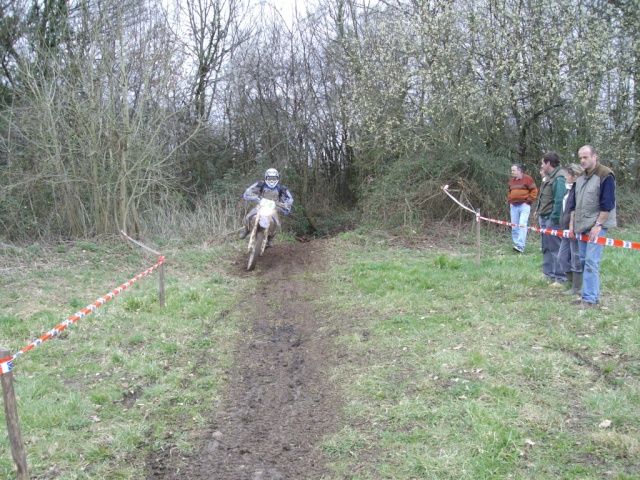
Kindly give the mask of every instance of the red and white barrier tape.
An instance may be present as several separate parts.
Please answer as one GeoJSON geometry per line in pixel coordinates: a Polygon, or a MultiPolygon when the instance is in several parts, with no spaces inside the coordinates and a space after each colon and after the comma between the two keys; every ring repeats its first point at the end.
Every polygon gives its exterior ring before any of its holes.
{"type": "MultiPolygon", "coordinates": [[[[543,229],[532,226],[521,225],[480,216],[480,214],[465,206],[448,191],[448,185],[441,188],[450,198],[464,209],[469,211],[475,215],[477,221],[483,220],[507,226],[525,228],[545,234],[567,238],[571,238],[569,234],[569,230],[563,230],[543,229]]],[[[604,237],[598,237],[594,243],[603,245],[623,248],[640,250],[640,242],[635,242],[610,238],[604,237]]],[[[573,237],[589,243],[589,236],[584,234],[578,234],[573,237]]]]}
{"type": "MultiPolygon", "coordinates": [[[[521,225],[503,221],[477,216],[478,220],[484,220],[486,221],[514,227],[526,228],[544,234],[557,236],[565,238],[572,238],[569,234],[569,230],[564,230],[542,229],[538,227],[521,225]]],[[[590,242],[592,243],[623,248],[634,249],[640,250],[640,242],[635,242],[603,237],[598,237],[595,242],[590,242]]],[[[589,243],[589,236],[585,234],[577,234],[573,237],[589,243]]]]}
{"type": "Polygon", "coordinates": [[[158,260],[158,263],[149,268],[97,300],[73,315],[66,320],[55,327],[51,330],[16,353],[11,357],[0,359],[0,375],[9,372],[13,369],[13,361],[20,355],[38,346],[45,341],[57,335],[69,326],[92,312],[105,303],[110,300],[142,278],[150,273],[164,263],[164,257],[161,255],[158,260]]]}
{"type": "Polygon", "coordinates": [[[131,237],[123,230],[120,230],[121,234],[130,241],[135,244],[159,256],[162,256],[162,254],[151,248],[137,241],[131,237]]]}

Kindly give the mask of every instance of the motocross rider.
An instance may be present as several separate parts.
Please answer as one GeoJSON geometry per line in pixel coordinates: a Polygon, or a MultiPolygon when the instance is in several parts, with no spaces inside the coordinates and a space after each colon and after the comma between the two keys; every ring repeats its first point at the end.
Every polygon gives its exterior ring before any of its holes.
{"type": "MultiPolygon", "coordinates": [[[[265,180],[256,182],[252,185],[244,192],[243,197],[245,200],[259,202],[263,197],[276,202],[277,209],[286,214],[290,213],[293,200],[291,193],[285,186],[279,184],[279,172],[274,168],[269,168],[265,173],[265,180]]],[[[246,238],[250,231],[250,220],[257,212],[258,206],[256,206],[244,217],[244,230],[240,235],[240,239],[246,238]]],[[[267,246],[273,246],[273,240],[276,234],[276,233],[268,237],[267,246]]],[[[280,225],[277,210],[273,215],[276,225],[280,225]]]]}

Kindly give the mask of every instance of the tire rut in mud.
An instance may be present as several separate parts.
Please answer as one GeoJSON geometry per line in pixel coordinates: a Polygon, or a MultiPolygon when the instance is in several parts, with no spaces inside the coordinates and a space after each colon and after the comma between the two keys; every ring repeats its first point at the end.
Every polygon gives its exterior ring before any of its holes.
{"type": "MultiPolygon", "coordinates": [[[[257,289],[242,306],[250,320],[235,353],[235,365],[222,404],[212,406],[213,414],[210,427],[203,433],[195,452],[189,456],[158,452],[148,463],[148,479],[218,479],[231,480],[320,479],[330,475],[325,466],[326,459],[318,445],[321,440],[337,428],[341,407],[333,386],[327,379],[328,370],[338,358],[333,339],[337,329],[326,326],[314,309],[313,296],[318,294],[318,287],[305,272],[322,268],[322,241],[300,244],[281,243],[266,251],[252,275],[258,275],[261,281],[257,289]]],[[[244,257],[235,263],[244,266],[244,257]]]]}

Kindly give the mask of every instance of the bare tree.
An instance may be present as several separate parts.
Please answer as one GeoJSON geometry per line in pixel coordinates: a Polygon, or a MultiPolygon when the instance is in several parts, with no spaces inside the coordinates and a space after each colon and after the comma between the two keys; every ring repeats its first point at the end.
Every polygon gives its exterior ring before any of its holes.
{"type": "Polygon", "coordinates": [[[34,180],[31,195],[38,210],[34,212],[53,233],[77,236],[114,232],[122,228],[137,233],[139,211],[144,202],[151,202],[160,192],[178,187],[173,153],[180,145],[175,122],[177,111],[170,97],[181,63],[173,48],[174,42],[165,41],[171,34],[165,27],[165,18],[142,2],[116,5],[112,3],[105,10],[96,5],[78,12],[86,18],[76,18],[78,24],[88,28],[77,33],[78,42],[69,44],[73,47],[46,58],[48,75],[43,76],[38,64],[24,63],[21,71],[26,87],[14,112],[15,123],[32,163],[23,169],[34,180]]]}
{"type": "Polygon", "coordinates": [[[6,102],[11,97],[12,89],[16,87],[15,81],[16,66],[21,57],[18,51],[19,47],[17,45],[24,36],[24,20],[26,7],[24,2],[9,0],[5,0],[0,3],[0,66],[1,70],[0,79],[0,99],[6,102]]]}
{"type": "Polygon", "coordinates": [[[186,24],[177,34],[177,38],[183,42],[188,54],[193,70],[192,91],[195,121],[208,121],[214,104],[221,73],[227,59],[232,56],[234,50],[246,40],[249,34],[241,25],[246,16],[246,7],[241,0],[187,0],[176,2],[176,6],[182,17],[186,17],[186,24]]]}

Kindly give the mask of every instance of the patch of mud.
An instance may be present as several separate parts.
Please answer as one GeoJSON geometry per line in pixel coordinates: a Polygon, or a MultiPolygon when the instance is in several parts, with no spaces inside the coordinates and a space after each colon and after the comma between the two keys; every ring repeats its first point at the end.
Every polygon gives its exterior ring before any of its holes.
{"type": "Polygon", "coordinates": [[[319,288],[304,273],[321,269],[324,263],[322,240],[305,243],[278,243],[260,258],[255,271],[250,273],[244,271],[246,256],[237,259],[238,275],[256,275],[262,280],[257,289],[240,307],[250,320],[243,340],[236,347],[234,368],[222,404],[213,406],[210,427],[203,432],[192,454],[185,456],[174,450],[155,453],[147,463],[147,479],[209,479],[232,480],[321,479],[330,475],[324,464],[327,460],[319,447],[319,442],[338,427],[341,405],[334,386],[327,380],[327,373],[338,357],[333,340],[336,329],[327,329],[311,303],[319,288]]]}

